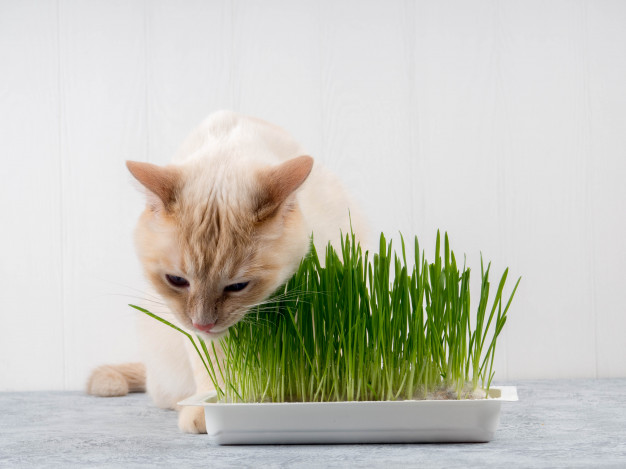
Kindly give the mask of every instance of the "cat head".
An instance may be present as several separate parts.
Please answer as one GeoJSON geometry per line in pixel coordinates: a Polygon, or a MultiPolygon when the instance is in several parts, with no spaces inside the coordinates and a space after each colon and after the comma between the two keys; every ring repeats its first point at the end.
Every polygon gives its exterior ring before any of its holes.
{"type": "Polygon", "coordinates": [[[264,167],[239,166],[229,161],[200,161],[162,167],[148,163],[127,161],[128,169],[146,190],[147,205],[138,222],[135,234],[136,249],[147,277],[185,328],[212,338],[217,338],[245,315],[249,308],[263,301],[291,276],[308,249],[310,232],[306,228],[295,193],[309,175],[314,161],[310,156],[300,156],[276,166],[264,167]]]}

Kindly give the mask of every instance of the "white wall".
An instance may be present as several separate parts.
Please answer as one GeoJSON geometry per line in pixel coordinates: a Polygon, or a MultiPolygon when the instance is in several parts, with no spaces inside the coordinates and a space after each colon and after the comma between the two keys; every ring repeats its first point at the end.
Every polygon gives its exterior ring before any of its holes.
{"type": "Polygon", "coordinates": [[[165,163],[188,131],[212,110],[228,108],[259,116],[288,128],[319,159],[341,175],[369,214],[375,230],[418,234],[431,253],[437,228],[448,231],[455,251],[468,254],[468,263],[477,268],[480,251],[494,262],[495,273],[510,265],[512,277],[524,276],[498,352],[498,379],[626,376],[626,308],[623,301],[626,255],[626,3],[618,1],[417,2],[407,1],[87,1],[5,1],[0,1],[0,239],[0,389],[80,389],[90,368],[100,363],[137,359],[132,311],[126,306],[143,286],[130,235],[143,202],[130,183],[123,161],[133,159],[165,163]]]}

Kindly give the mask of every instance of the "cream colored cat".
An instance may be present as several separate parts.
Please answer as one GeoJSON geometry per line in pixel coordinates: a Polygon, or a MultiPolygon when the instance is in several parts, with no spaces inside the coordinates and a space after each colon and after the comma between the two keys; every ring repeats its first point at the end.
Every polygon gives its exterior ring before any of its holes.
{"type": "MultiPolygon", "coordinates": [[[[337,245],[341,230],[345,233],[350,229],[350,216],[355,234],[363,234],[362,222],[336,177],[312,160],[285,130],[263,121],[231,112],[222,111],[209,116],[188,138],[170,165],[162,167],[147,163],[129,161],[127,165],[131,173],[146,189],[147,205],[138,222],[135,234],[136,248],[146,275],[158,296],[173,314],[169,319],[190,332],[211,340],[218,338],[243,317],[250,307],[264,300],[291,276],[309,247],[309,237],[313,232],[316,246],[322,249],[330,241],[337,245]]],[[[176,402],[193,394],[210,390],[212,385],[196,354],[184,336],[148,317],[141,315],[139,325],[143,364],[106,365],[93,371],[86,390],[93,395],[116,396],[146,389],[158,407],[177,409],[176,402]]],[[[179,414],[179,429],[193,433],[205,432],[203,410],[199,407],[184,407],[179,414]]]]}

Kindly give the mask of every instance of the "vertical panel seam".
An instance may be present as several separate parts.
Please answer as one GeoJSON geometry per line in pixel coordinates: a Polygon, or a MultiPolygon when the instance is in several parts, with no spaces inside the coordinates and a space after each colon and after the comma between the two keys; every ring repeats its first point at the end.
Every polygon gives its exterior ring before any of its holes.
{"type": "Polygon", "coordinates": [[[149,104],[149,68],[148,64],[149,56],[149,42],[148,19],[148,1],[144,0],[143,17],[144,61],[144,108],[145,130],[146,135],[145,138],[145,161],[150,161],[150,127],[149,104]]]}
{"type": "Polygon", "coordinates": [[[323,56],[322,17],[322,2],[321,1],[313,3],[317,5],[318,33],[317,41],[318,43],[318,74],[319,96],[319,117],[320,121],[319,132],[319,150],[321,154],[320,156],[324,161],[328,161],[325,152],[326,149],[325,144],[325,133],[326,135],[324,118],[325,114],[324,87],[323,76],[323,56]]]}
{"type": "Polygon", "coordinates": [[[405,39],[407,43],[407,69],[408,79],[409,133],[408,137],[409,141],[409,178],[408,183],[410,194],[410,209],[409,222],[412,230],[416,233],[416,218],[415,213],[416,203],[412,180],[416,172],[416,164],[414,160],[418,157],[417,152],[417,146],[415,142],[414,132],[417,132],[417,119],[414,117],[418,110],[414,109],[416,93],[416,80],[415,45],[417,40],[416,23],[417,20],[416,15],[415,4],[409,0],[404,2],[405,16],[406,35],[405,39]]]}
{"type": "Polygon", "coordinates": [[[61,332],[62,350],[62,373],[63,389],[68,389],[68,375],[67,370],[68,352],[66,328],[68,327],[66,300],[66,270],[65,266],[66,262],[66,236],[65,221],[64,172],[65,168],[64,161],[63,134],[62,130],[63,114],[62,74],[61,69],[62,65],[61,56],[61,22],[60,20],[61,0],[56,0],[56,38],[57,60],[57,113],[59,165],[59,221],[60,243],[60,281],[61,320],[62,322],[61,332]]]}
{"type": "MultiPolygon", "coordinates": [[[[502,6],[497,1],[493,6],[493,27],[494,87],[494,121],[493,129],[500,131],[499,122],[502,122],[503,130],[491,138],[497,138],[501,134],[501,144],[504,150],[512,148],[507,144],[506,119],[507,111],[504,96],[504,81],[502,75],[502,44],[504,40],[502,6]],[[502,119],[498,119],[501,112],[502,119]]],[[[502,159],[498,151],[498,145],[493,145],[494,156],[496,160],[497,181],[496,186],[497,210],[499,238],[499,252],[502,259],[506,259],[505,254],[508,250],[508,243],[506,239],[507,229],[507,189],[506,172],[507,159],[502,159]]],[[[508,327],[504,332],[505,345],[504,354],[505,379],[509,380],[509,343],[508,327]]]]}
{"type": "Polygon", "coordinates": [[[417,80],[418,69],[416,46],[418,42],[418,4],[410,0],[406,0],[405,4],[407,21],[408,61],[409,62],[407,71],[409,83],[409,164],[410,177],[409,181],[411,214],[409,219],[411,228],[414,234],[424,227],[426,208],[424,204],[425,198],[425,185],[423,181],[425,164],[424,163],[425,155],[421,148],[421,132],[420,125],[421,121],[419,107],[420,101],[417,80]],[[414,184],[417,180],[417,188],[414,184]]]}
{"type": "Polygon", "coordinates": [[[229,0],[230,8],[230,17],[229,15],[230,23],[230,62],[229,71],[230,75],[228,81],[230,89],[231,105],[233,111],[242,112],[240,105],[240,101],[237,96],[238,87],[240,93],[241,89],[234,82],[237,75],[236,70],[237,65],[236,22],[236,0],[229,0]]]}
{"type": "Polygon", "coordinates": [[[591,164],[592,158],[591,152],[592,130],[592,111],[590,81],[589,26],[588,22],[589,2],[585,0],[582,4],[582,16],[581,20],[582,34],[582,48],[581,52],[582,58],[583,102],[583,167],[585,172],[584,209],[586,231],[584,240],[588,243],[587,256],[587,270],[590,276],[590,303],[593,328],[594,372],[594,377],[599,378],[598,345],[598,318],[596,304],[596,287],[594,227],[594,219],[592,207],[592,198],[591,189],[593,168],[591,164]]]}

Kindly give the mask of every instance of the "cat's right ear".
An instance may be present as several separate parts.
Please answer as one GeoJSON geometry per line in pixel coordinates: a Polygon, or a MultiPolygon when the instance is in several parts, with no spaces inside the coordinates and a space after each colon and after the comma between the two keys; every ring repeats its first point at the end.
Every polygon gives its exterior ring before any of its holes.
{"type": "Polygon", "coordinates": [[[147,191],[147,203],[150,208],[155,211],[159,211],[162,209],[168,210],[175,200],[179,188],[180,174],[177,168],[171,167],[163,167],[145,162],[127,161],[126,166],[138,182],[142,184],[147,191]]]}

